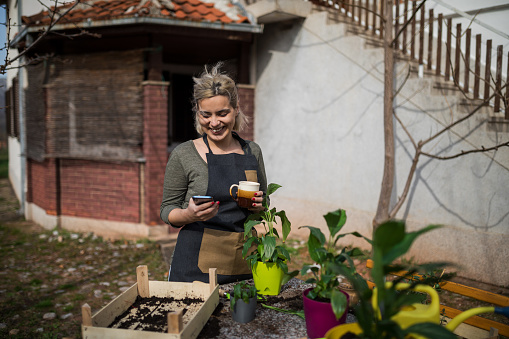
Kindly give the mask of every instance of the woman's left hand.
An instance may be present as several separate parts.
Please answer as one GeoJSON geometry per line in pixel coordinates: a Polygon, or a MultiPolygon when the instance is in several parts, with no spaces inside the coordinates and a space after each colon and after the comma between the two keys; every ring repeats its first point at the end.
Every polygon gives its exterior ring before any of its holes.
{"type": "Polygon", "coordinates": [[[252,207],[251,207],[247,209],[253,212],[259,212],[264,210],[264,208],[262,204],[263,198],[263,191],[259,191],[255,193],[255,197],[252,198],[252,207]]]}

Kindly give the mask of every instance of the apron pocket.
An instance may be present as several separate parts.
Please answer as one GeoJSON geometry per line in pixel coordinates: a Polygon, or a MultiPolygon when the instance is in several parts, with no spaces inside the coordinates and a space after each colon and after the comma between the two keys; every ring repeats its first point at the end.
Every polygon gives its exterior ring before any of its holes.
{"type": "Polygon", "coordinates": [[[247,181],[258,182],[257,170],[245,170],[246,179],[247,181]]]}
{"type": "Polygon", "coordinates": [[[244,232],[236,232],[222,231],[213,229],[205,228],[203,234],[198,261],[198,267],[202,273],[208,273],[210,268],[217,268],[217,273],[223,275],[231,275],[252,274],[251,270],[246,260],[242,258],[242,253],[244,242],[243,238],[244,232]]]}

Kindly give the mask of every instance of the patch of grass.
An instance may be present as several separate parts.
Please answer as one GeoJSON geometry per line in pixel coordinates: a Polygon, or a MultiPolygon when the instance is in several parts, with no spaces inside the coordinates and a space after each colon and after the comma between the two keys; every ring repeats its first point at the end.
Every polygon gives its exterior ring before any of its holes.
{"type": "Polygon", "coordinates": [[[53,302],[50,300],[46,299],[39,302],[34,306],[37,308],[48,308],[53,306],[53,302]]]}
{"type": "Polygon", "coordinates": [[[1,148],[0,151],[0,178],[8,178],[8,152],[7,148],[1,148]]]}
{"type": "Polygon", "coordinates": [[[35,278],[31,280],[30,283],[31,286],[40,286],[42,284],[42,280],[35,278]]]}
{"type": "Polygon", "coordinates": [[[68,284],[64,284],[59,286],[58,289],[67,290],[76,290],[77,288],[77,286],[75,284],[69,283],[68,284]]]}

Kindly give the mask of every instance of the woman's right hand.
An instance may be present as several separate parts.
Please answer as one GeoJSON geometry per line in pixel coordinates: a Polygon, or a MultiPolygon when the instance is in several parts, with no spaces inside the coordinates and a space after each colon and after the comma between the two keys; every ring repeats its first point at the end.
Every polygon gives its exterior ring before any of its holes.
{"type": "Polygon", "coordinates": [[[210,219],[215,216],[218,212],[219,206],[219,201],[215,202],[207,202],[202,204],[196,205],[192,197],[186,210],[189,218],[193,221],[205,221],[210,219]]]}

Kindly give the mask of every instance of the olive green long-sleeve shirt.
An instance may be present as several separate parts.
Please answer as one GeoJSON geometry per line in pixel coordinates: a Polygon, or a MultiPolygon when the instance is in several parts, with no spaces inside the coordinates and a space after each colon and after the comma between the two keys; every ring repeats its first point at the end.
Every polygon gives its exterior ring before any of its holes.
{"type": "MultiPolygon", "coordinates": [[[[160,217],[166,223],[172,225],[168,220],[169,213],[176,208],[187,208],[190,198],[195,195],[206,195],[208,186],[208,168],[207,164],[200,156],[192,140],[189,140],[176,147],[171,154],[166,167],[163,190],[163,196],[160,211],[160,217]]],[[[265,193],[267,189],[267,181],[261,148],[255,142],[246,140],[247,145],[251,148],[251,152],[256,158],[258,162],[258,172],[260,176],[258,180],[260,184],[260,190],[265,193]]]]}

